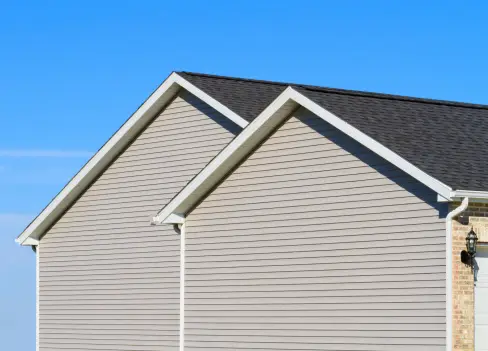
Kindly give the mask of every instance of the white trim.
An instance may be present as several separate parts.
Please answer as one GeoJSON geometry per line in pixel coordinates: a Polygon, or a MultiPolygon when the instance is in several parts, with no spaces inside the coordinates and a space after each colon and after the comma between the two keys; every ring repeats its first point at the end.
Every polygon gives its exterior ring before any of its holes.
{"type": "Polygon", "coordinates": [[[451,193],[451,197],[452,199],[457,198],[461,198],[468,197],[472,199],[488,199],[488,192],[475,191],[463,190],[457,190],[451,193]]]}
{"type": "Polygon", "coordinates": [[[225,106],[213,98],[209,95],[190,83],[186,80],[180,76],[175,73],[175,82],[185,89],[206,103],[241,127],[244,128],[250,123],[225,106]]]}
{"type": "Polygon", "coordinates": [[[452,189],[424,172],[392,151],[309,99],[289,86],[217,156],[166,206],[152,219],[154,224],[166,222],[169,216],[174,213],[185,214],[223,177],[251,150],[265,138],[270,130],[278,125],[287,115],[282,111],[292,110],[286,108],[300,105],[312,112],[374,152],[410,175],[445,198],[450,198],[452,189]]]}
{"type": "Polygon", "coordinates": [[[27,238],[23,243],[23,245],[26,245],[35,246],[39,245],[39,240],[31,238],[27,238]]]}
{"type": "Polygon", "coordinates": [[[175,95],[182,87],[242,127],[247,126],[248,122],[207,94],[187,81],[176,73],[172,73],[107,142],[85,165],[69,182],[61,191],[35,219],[19,236],[15,241],[23,245],[36,245],[27,239],[31,238],[38,239],[52,224],[77,198],[123,149],[147,124],[175,95]]]}
{"type": "Polygon", "coordinates": [[[179,193],[154,217],[152,222],[155,224],[166,223],[171,223],[171,216],[176,213],[185,214],[192,205],[202,196],[208,191],[243,157],[269,133],[280,121],[272,121],[272,117],[290,100],[290,93],[293,89],[289,87],[281,94],[229,144],[179,193]]]}
{"type": "Polygon", "coordinates": [[[179,350],[184,351],[185,331],[185,260],[186,238],[186,227],[184,222],[181,226],[180,241],[180,313],[179,336],[179,350]]]}
{"type": "Polygon", "coordinates": [[[40,338],[40,304],[39,306],[40,300],[40,247],[39,242],[36,247],[36,351],[40,351],[40,342],[39,344],[40,338]]]}
{"type": "Polygon", "coordinates": [[[453,337],[452,323],[453,313],[452,286],[453,282],[452,271],[453,264],[452,241],[452,219],[456,216],[465,211],[468,206],[469,202],[469,198],[465,197],[462,202],[461,205],[449,213],[446,217],[446,351],[452,351],[453,337]]]}

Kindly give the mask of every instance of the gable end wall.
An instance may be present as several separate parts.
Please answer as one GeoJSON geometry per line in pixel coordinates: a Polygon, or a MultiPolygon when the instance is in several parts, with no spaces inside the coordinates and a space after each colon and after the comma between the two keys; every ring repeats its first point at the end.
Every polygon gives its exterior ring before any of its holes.
{"type": "Polygon", "coordinates": [[[445,217],[448,205],[438,203],[436,194],[409,176],[304,109],[300,109],[206,198],[188,217],[186,222],[185,351],[220,350],[310,350],[445,351],[446,326],[445,243],[445,217]]]}
{"type": "Polygon", "coordinates": [[[232,139],[239,128],[212,108],[188,93],[181,92],[127,149],[93,184],[43,237],[40,244],[40,329],[40,351],[65,350],[77,351],[102,350],[120,350],[143,351],[178,350],[179,318],[179,236],[168,226],[150,226],[150,217],[164,206],[232,139]]]}

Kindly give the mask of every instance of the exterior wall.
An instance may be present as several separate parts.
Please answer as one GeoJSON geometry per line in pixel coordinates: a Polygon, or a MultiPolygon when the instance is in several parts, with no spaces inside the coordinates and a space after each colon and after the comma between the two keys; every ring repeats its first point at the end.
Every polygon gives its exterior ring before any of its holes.
{"type": "Polygon", "coordinates": [[[414,350],[445,351],[446,326],[445,319],[445,216],[448,204],[438,204],[436,194],[317,117],[302,109],[298,111],[205,199],[188,217],[186,222],[185,351],[223,350],[414,350]]]}
{"type": "MultiPolygon", "coordinates": [[[[453,347],[454,351],[474,351],[474,310],[475,306],[474,295],[474,277],[472,269],[460,261],[460,252],[466,249],[465,239],[472,226],[479,238],[479,242],[488,243],[488,204],[477,203],[472,203],[465,212],[453,221],[453,324],[453,347]]],[[[452,203],[451,210],[459,206],[459,203],[452,203]]]]}
{"type": "Polygon", "coordinates": [[[40,245],[40,351],[65,350],[77,351],[100,350],[154,351],[167,350],[178,350],[179,331],[179,236],[168,226],[150,226],[150,217],[156,213],[230,141],[238,130],[229,120],[190,94],[182,92],[150,125],[80,198],[48,232],[42,239],[40,245]]]}

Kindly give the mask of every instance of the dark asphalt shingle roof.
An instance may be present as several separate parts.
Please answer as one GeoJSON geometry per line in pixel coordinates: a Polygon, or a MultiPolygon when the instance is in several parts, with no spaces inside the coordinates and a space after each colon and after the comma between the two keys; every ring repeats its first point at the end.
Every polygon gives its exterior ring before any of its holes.
{"type": "Polygon", "coordinates": [[[436,179],[456,190],[488,191],[488,106],[399,96],[319,87],[290,83],[271,82],[182,72],[177,73],[248,121],[252,120],[262,111],[289,85],[326,109],[393,151],[436,179]]]}

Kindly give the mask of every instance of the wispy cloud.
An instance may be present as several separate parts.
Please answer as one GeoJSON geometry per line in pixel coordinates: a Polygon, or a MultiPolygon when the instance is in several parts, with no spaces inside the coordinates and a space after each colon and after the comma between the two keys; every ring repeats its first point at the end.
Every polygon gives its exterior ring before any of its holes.
{"type": "Polygon", "coordinates": [[[9,158],[23,158],[27,157],[38,158],[44,157],[49,158],[86,158],[91,157],[94,153],[89,151],[75,150],[54,150],[32,149],[0,149],[0,157],[9,158]]]}

